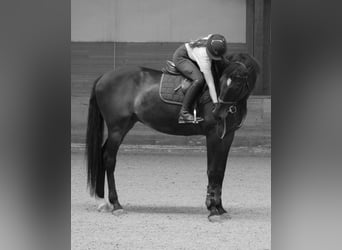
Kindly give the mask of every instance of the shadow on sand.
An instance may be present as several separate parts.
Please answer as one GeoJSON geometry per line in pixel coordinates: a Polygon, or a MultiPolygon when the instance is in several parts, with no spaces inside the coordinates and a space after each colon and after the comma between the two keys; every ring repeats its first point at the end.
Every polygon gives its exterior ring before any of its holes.
{"type": "MultiPolygon", "coordinates": [[[[208,211],[205,207],[181,206],[159,206],[137,205],[130,205],[128,204],[123,207],[128,212],[140,213],[161,214],[190,214],[207,215],[208,211]]],[[[254,219],[258,220],[259,219],[264,220],[271,216],[271,211],[270,207],[246,207],[232,206],[227,208],[228,214],[237,219],[254,219]]]]}
{"type": "MultiPolygon", "coordinates": [[[[127,204],[123,204],[123,208],[125,212],[129,213],[154,214],[175,214],[204,215],[208,215],[209,213],[205,206],[201,207],[189,206],[161,206],[145,205],[127,204]]],[[[233,219],[250,220],[271,220],[271,206],[242,207],[237,205],[228,206],[226,205],[225,207],[228,213],[233,219]]],[[[86,210],[93,213],[96,209],[96,205],[89,203],[78,203],[73,205],[73,207],[82,210],[86,210]]]]}
{"type": "Polygon", "coordinates": [[[162,214],[206,214],[208,210],[204,207],[200,207],[182,206],[158,206],[138,205],[125,205],[124,208],[127,212],[141,213],[162,214]]]}

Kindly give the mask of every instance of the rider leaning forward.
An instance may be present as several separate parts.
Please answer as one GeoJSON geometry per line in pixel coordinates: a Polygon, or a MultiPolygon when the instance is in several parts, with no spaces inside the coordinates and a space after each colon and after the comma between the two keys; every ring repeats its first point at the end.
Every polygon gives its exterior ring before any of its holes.
{"type": "MultiPolygon", "coordinates": [[[[173,60],[177,69],[183,73],[187,77],[192,80],[192,83],[185,95],[179,115],[178,123],[190,123],[194,122],[194,118],[190,111],[190,110],[196,97],[204,87],[205,81],[208,86],[210,96],[215,106],[217,103],[217,95],[211,68],[212,60],[221,60],[226,52],[226,41],[225,37],[219,34],[212,34],[210,35],[184,44],[176,50],[173,56],[173,60]]],[[[197,117],[196,121],[198,122],[203,121],[203,118],[197,117]]]]}

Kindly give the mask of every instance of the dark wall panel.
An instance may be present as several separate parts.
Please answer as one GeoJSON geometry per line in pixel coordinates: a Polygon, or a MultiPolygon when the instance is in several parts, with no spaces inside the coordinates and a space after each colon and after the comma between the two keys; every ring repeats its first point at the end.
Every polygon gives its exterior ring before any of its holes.
{"type": "MultiPolygon", "coordinates": [[[[149,67],[157,69],[161,69],[164,65],[166,60],[171,60],[174,52],[182,43],[169,43],[165,42],[161,43],[157,42],[149,43],[114,43],[115,51],[115,67],[118,67],[128,65],[144,65],[145,67],[149,67]]],[[[234,44],[228,44],[228,50],[230,53],[243,52],[247,52],[247,45],[243,44],[236,43],[234,44]]]]}

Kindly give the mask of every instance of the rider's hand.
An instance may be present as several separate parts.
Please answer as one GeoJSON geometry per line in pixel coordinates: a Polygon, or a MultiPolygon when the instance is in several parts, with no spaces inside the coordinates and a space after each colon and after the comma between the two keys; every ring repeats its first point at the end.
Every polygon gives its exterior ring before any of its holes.
{"type": "Polygon", "coordinates": [[[218,120],[220,119],[218,112],[218,108],[219,104],[217,103],[213,103],[213,108],[212,112],[215,119],[218,120]]]}

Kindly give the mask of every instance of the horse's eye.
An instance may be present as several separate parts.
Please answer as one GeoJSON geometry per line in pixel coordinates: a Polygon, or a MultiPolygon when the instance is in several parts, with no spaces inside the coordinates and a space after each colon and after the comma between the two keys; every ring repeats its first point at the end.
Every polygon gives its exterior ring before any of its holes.
{"type": "Polygon", "coordinates": [[[231,78],[228,78],[227,81],[227,86],[229,87],[231,83],[232,79],[231,81],[231,78]]]}

